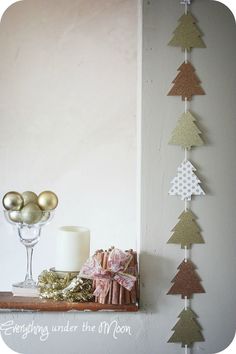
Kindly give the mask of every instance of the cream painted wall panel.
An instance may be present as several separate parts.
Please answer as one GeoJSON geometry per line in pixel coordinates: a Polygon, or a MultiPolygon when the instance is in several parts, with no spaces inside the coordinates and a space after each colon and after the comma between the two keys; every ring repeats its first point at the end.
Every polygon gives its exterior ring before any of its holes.
{"type": "MultiPolygon", "coordinates": [[[[54,245],[58,227],[62,225],[79,225],[91,228],[91,249],[107,248],[113,245],[123,248],[136,248],[137,229],[136,206],[136,97],[137,75],[137,5],[135,1],[51,0],[26,0],[12,5],[4,15],[0,27],[0,110],[1,124],[0,139],[1,175],[1,195],[10,190],[32,190],[38,192],[50,189],[58,193],[60,203],[52,223],[43,229],[41,240],[35,250],[34,268],[36,275],[44,268],[54,266],[54,245]]],[[[1,280],[0,289],[8,289],[13,281],[21,280],[24,275],[25,261],[24,249],[19,243],[10,226],[1,217],[0,226],[3,242],[1,249],[1,264],[8,268],[7,276],[1,266],[0,273],[1,280]],[[8,262],[14,253],[15,262],[8,262]]]]}

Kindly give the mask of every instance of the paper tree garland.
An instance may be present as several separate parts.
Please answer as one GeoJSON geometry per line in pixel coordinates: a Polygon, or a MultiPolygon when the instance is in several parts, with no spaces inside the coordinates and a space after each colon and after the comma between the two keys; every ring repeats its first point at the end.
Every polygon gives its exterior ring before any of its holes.
{"type": "Polygon", "coordinates": [[[167,243],[177,244],[181,244],[181,248],[190,248],[191,244],[197,244],[204,243],[204,241],[200,233],[200,229],[195,221],[195,219],[193,213],[189,210],[184,212],[180,215],[179,219],[180,219],[176,226],[172,229],[173,234],[167,243]]]}
{"type": "Polygon", "coordinates": [[[194,342],[200,342],[204,341],[204,339],[201,332],[201,327],[198,323],[196,319],[198,316],[188,307],[187,309],[182,311],[178,317],[180,318],[176,325],[171,329],[175,332],[173,334],[168,341],[170,343],[182,343],[182,348],[186,345],[188,346],[186,347],[191,347],[194,342]]]}
{"type": "Polygon", "coordinates": [[[171,195],[176,195],[180,196],[182,201],[183,200],[190,201],[192,195],[205,195],[205,193],[202,189],[199,183],[201,183],[197,176],[195,175],[193,171],[197,171],[196,170],[192,164],[188,160],[184,160],[178,168],[178,173],[176,177],[171,181],[172,186],[168,193],[171,195]]]}
{"type": "Polygon", "coordinates": [[[182,298],[186,298],[184,297],[191,298],[194,293],[205,293],[205,291],[202,286],[200,282],[201,280],[197,274],[195,270],[196,268],[193,263],[189,260],[185,260],[180,264],[179,268],[178,266],[179,271],[175,277],[173,278],[171,282],[174,283],[170,289],[167,294],[181,294],[182,298]]]}
{"type": "Polygon", "coordinates": [[[189,112],[183,113],[178,122],[176,127],[172,133],[172,136],[169,142],[169,144],[179,145],[189,150],[191,147],[195,146],[199,146],[203,145],[203,142],[200,136],[201,132],[198,128],[194,122],[196,121],[195,117],[188,111],[189,112]]]}
{"type": "Polygon", "coordinates": [[[191,13],[187,13],[187,14],[182,15],[180,19],[179,20],[180,23],[174,32],[174,36],[168,44],[172,46],[182,47],[182,50],[186,49],[189,51],[193,48],[202,48],[206,47],[201,37],[202,37],[202,33],[198,28],[196,24],[197,21],[191,13]]]}
{"type": "Polygon", "coordinates": [[[194,68],[191,64],[190,62],[184,62],[178,69],[179,73],[176,77],[172,82],[174,85],[167,95],[172,96],[182,96],[182,100],[186,100],[184,99],[187,98],[187,100],[191,100],[193,95],[204,95],[205,93],[201,87],[200,85],[200,81],[195,73],[195,69],[194,68]]]}
{"type": "Polygon", "coordinates": [[[188,7],[192,0],[184,0],[180,2],[185,6],[185,13],[180,17],[178,25],[171,40],[168,44],[171,46],[181,47],[182,51],[184,50],[184,61],[178,69],[179,73],[173,81],[173,85],[168,94],[170,96],[180,96],[184,102],[184,111],[172,133],[169,144],[177,145],[181,146],[184,150],[185,155],[184,160],[178,168],[177,175],[171,182],[172,186],[168,193],[171,195],[178,195],[184,202],[184,210],[179,217],[179,221],[172,230],[173,233],[167,243],[180,244],[182,249],[185,248],[185,258],[178,268],[178,272],[172,281],[173,284],[167,294],[175,295],[180,294],[185,303],[185,307],[179,316],[179,320],[173,328],[174,332],[168,342],[171,343],[181,343],[187,354],[187,348],[191,346],[195,342],[204,341],[201,331],[201,327],[196,320],[196,314],[188,307],[188,300],[196,293],[204,293],[205,291],[201,284],[201,280],[195,270],[196,268],[189,258],[187,250],[194,244],[200,243],[204,243],[200,229],[196,222],[193,214],[189,209],[190,205],[187,204],[191,199],[193,195],[206,195],[200,185],[200,181],[193,171],[197,171],[188,159],[188,151],[193,147],[203,146],[203,142],[200,131],[195,123],[196,119],[188,110],[188,103],[194,95],[204,95],[205,93],[201,86],[201,82],[195,72],[195,69],[188,60],[188,53],[193,48],[204,48],[205,44],[202,39],[203,34],[196,25],[197,21],[192,14],[188,12],[188,7]]]}

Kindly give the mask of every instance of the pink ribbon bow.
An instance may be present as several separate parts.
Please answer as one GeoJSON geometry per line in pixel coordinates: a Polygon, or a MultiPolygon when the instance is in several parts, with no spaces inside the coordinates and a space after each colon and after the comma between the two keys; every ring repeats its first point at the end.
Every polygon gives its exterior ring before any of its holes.
{"type": "Polygon", "coordinates": [[[112,280],[116,280],[119,284],[125,288],[130,291],[133,287],[136,280],[136,277],[132,275],[125,272],[132,258],[132,255],[115,248],[109,253],[107,265],[107,269],[102,268],[101,264],[100,264],[95,255],[87,260],[80,271],[79,276],[85,278],[92,279],[96,279],[96,288],[93,294],[97,297],[98,295],[105,297],[107,294],[110,288],[112,280]]]}

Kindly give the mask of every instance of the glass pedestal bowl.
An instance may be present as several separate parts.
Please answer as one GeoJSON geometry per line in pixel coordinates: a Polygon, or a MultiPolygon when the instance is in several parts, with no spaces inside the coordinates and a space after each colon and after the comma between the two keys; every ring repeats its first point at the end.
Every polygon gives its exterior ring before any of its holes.
{"type": "Polygon", "coordinates": [[[24,288],[37,289],[37,282],[33,279],[32,272],[32,262],[34,246],[39,242],[41,234],[42,227],[49,223],[52,219],[54,215],[54,211],[40,211],[40,215],[36,212],[32,216],[32,220],[40,220],[33,223],[29,224],[22,221],[21,211],[11,211],[5,210],[4,213],[6,220],[12,225],[13,225],[21,243],[25,246],[27,255],[27,268],[25,277],[24,281],[14,284],[13,283],[13,288],[24,288]]]}

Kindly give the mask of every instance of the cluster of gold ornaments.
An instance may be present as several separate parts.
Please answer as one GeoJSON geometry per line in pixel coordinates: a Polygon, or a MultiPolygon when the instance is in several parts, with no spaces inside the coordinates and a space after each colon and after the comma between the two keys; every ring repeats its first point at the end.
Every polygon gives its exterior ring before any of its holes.
{"type": "Polygon", "coordinates": [[[35,224],[41,222],[45,222],[49,219],[50,215],[50,211],[54,210],[58,204],[58,200],[57,196],[54,192],[50,191],[44,191],[37,196],[37,194],[31,191],[26,191],[20,194],[20,193],[13,191],[6,193],[2,200],[4,208],[9,211],[9,216],[12,221],[21,223],[30,224],[35,224]]]}

